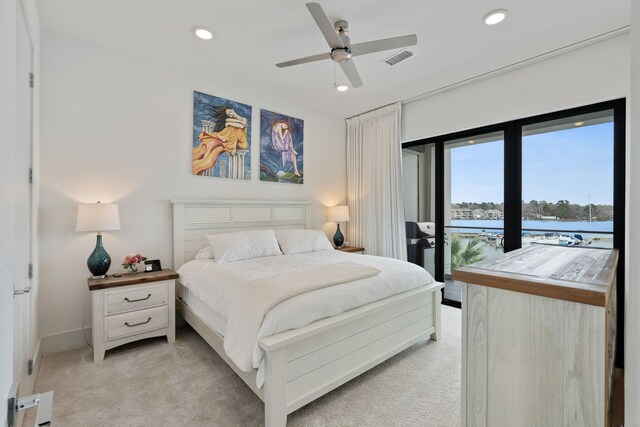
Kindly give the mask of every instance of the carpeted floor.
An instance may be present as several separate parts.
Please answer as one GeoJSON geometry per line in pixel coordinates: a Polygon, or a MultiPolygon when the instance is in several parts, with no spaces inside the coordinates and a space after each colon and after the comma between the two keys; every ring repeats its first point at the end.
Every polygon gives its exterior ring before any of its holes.
{"type": "MultiPolygon", "coordinates": [[[[177,342],[169,346],[164,338],[152,339],[127,345],[107,352],[104,362],[94,365],[91,349],[86,348],[43,357],[36,383],[36,392],[54,390],[53,426],[263,426],[263,403],[206,343],[189,327],[177,329],[177,342]]],[[[442,306],[442,337],[440,341],[421,342],[339,388],[288,416],[288,426],[460,426],[461,315],[459,309],[442,306]]],[[[34,425],[35,410],[30,409],[23,425],[34,425]]]]}

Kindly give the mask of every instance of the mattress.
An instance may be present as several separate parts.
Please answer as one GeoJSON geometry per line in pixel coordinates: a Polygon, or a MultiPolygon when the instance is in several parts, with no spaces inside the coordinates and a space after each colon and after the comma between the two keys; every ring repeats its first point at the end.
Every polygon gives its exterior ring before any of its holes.
{"type": "Polygon", "coordinates": [[[181,301],[197,316],[211,327],[222,336],[224,336],[224,332],[226,328],[226,318],[217,313],[204,302],[195,295],[187,288],[178,283],[176,288],[177,294],[181,301]]]}

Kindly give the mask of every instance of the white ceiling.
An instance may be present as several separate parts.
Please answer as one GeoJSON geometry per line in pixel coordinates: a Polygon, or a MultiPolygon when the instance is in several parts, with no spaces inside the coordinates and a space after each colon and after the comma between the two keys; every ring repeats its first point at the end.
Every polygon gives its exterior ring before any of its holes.
{"type": "MultiPolygon", "coordinates": [[[[294,102],[346,117],[451,84],[630,24],[630,0],[319,0],[332,22],[338,19],[349,20],[351,43],[415,33],[419,43],[411,49],[417,56],[392,67],[381,62],[395,50],[355,58],[364,86],[338,94],[333,88],[333,64],[330,60],[281,69],[276,68],[275,63],[328,51],[327,45],[302,0],[38,0],[40,18],[45,29],[177,67],[200,67],[211,71],[212,78],[241,77],[272,91],[285,94],[294,102]],[[482,18],[489,10],[507,8],[510,16],[502,23],[492,27],[484,25],[482,18]],[[198,24],[207,27],[214,32],[214,39],[207,42],[196,39],[190,29],[198,24]]],[[[346,81],[338,66],[339,79],[346,81]]]]}

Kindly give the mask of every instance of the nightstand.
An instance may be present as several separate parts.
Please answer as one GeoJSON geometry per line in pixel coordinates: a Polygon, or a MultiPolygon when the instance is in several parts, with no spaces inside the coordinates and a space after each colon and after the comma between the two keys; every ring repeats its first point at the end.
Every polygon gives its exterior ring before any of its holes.
{"type": "Polygon", "coordinates": [[[336,250],[344,252],[353,253],[363,254],[365,250],[365,249],[361,247],[343,246],[344,247],[335,248],[336,250]]]}
{"type": "Polygon", "coordinates": [[[92,296],[93,345],[94,363],[104,360],[105,351],[124,344],[146,338],[166,335],[169,343],[175,342],[175,281],[180,275],[169,269],[155,272],[141,272],[134,274],[125,273],[118,277],[109,276],[102,279],[88,278],[88,286],[92,296]]]}

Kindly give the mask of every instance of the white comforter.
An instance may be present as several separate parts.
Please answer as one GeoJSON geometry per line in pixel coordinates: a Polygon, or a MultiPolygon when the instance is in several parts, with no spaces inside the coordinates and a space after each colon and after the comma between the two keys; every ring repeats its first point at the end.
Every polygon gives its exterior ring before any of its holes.
{"type": "Polygon", "coordinates": [[[257,384],[260,388],[264,381],[262,365],[263,359],[263,352],[258,343],[261,338],[269,336],[288,330],[302,327],[321,319],[339,314],[357,307],[434,282],[433,278],[422,268],[416,265],[388,258],[346,253],[338,251],[323,251],[303,254],[266,257],[223,264],[218,264],[208,260],[194,260],[187,263],[178,270],[181,283],[208,306],[224,318],[228,318],[230,309],[235,293],[241,285],[258,279],[273,276],[278,273],[291,272],[304,267],[327,265],[347,260],[380,269],[381,273],[375,276],[351,282],[320,289],[293,297],[273,307],[266,316],[253,347],[253,367],[258,369],[257,384]]]}

